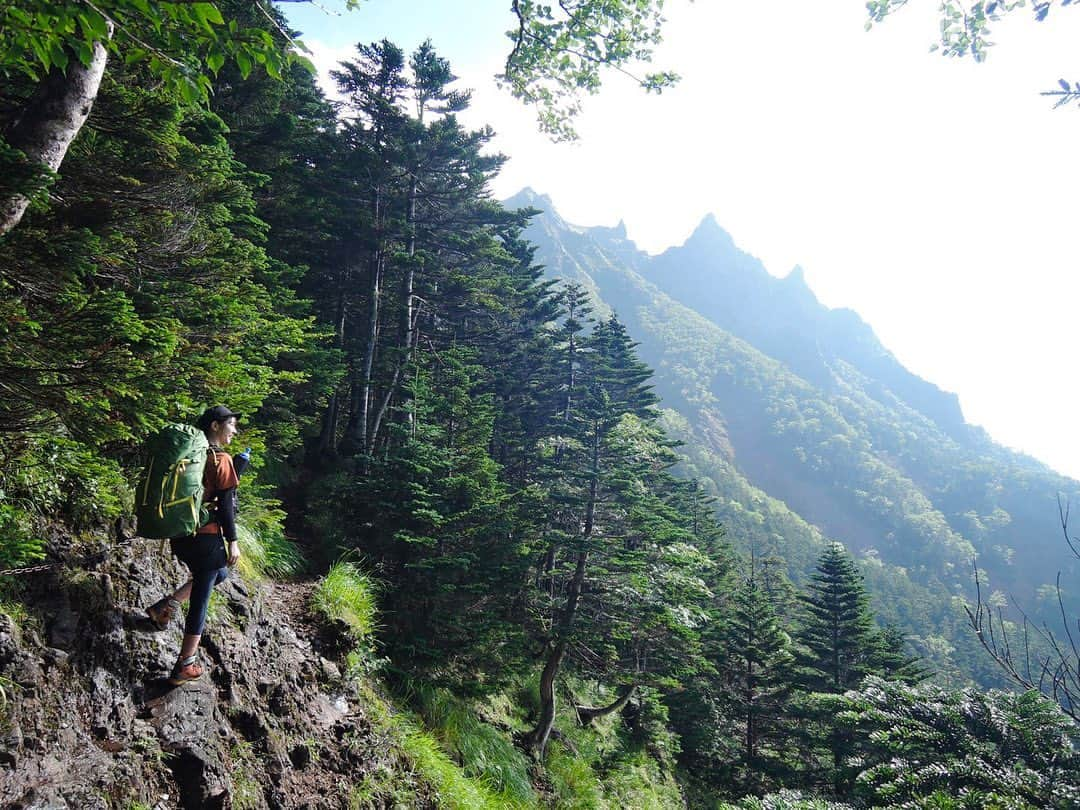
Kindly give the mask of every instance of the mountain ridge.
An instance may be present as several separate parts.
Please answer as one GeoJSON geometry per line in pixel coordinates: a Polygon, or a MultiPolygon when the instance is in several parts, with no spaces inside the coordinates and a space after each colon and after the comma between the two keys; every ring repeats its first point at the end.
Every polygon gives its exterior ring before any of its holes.
{"type": "MultiPolygon", "coordinates": [[[[611,228],[578,228],[545,208],[525,231],[548,275],[581,284],[593,298],[600,317],[615,312],[640,346],[641,357],[654,368],[656,389],[686,447],[686,475],[708,479],[720,518],[743,545],[782,554],[794,578],[802,578],[821,543],[838,539],[860,557],[864,574],[875,584],[880,615],[911,633],[921,652],[971,646],[959,605],[971,595],[971,562],[977,559],[984,584],[1007,593],[1042,616],[1053,616],[1045,591],[1057,571],[1074,571],[1077,567],[1060,546],[1055,497],[1060,490],[1080,499],[1078,485],[1040,462],[994,444],[982,429],[966,424],[957,397],[907,371],[855,311],[822,306],[799,271],[777,279],[757,259],[739,250],[713,217],[707,217],[684,244],[650,257],[611,228]]],[[[506,202],[512,206],[517,199],[551,202],[527,191],[506,202]]]]}
{"type": "MultiPolygon", "coordinates": [[[[947,432],[961,432],[972,429],[964,420],[958,396],[908,371],[880,341],[869,324],[852,308],[831,308],[821,304],[798,264],[783,278],[770,274],[761,260],[739,248],[712,212],[705,214],[683,244],[672,246],[653,257],[644,275],[661,290],[735,334],[774,351],[790,334],[781,336],[781,341],[769,341],[764,330],[780,328],[794,316],[802,316],[800,337],[813,338],[819,350],[816,356],[779,356],[813,381],[824,382],[829,378],[822,360],[832,357],[848,360],[861,370],[886,374],[892,392],[932,418],[947,432]],[[775,320],[756,327],[743,316],[747,311],[759,312],[766,303],[778,308],[775,320]],[[712,296],[722,284],[738,291],[738,310],[728,310],[712,296]],[[678,269],[706,256],[710,259],[701,264],[705,272],[691,277],[678,276],[678,269]],[[856,354],[842,352],[844,345],[854,346],[856,354]]],[[[616,226],[571,226],[558,214],[550,197],[526,188],[504,202],[507,207],[534,207],[550,213],[558,222],[603,242],[615,235],[621,253],[630,247],[646,257],[627,236],[623,220],[616,226]]]]}

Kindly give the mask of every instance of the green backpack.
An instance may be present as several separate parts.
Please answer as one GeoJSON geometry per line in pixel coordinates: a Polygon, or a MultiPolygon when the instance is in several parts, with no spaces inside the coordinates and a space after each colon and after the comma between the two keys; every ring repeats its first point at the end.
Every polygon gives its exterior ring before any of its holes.
{"type": "Polygon", "coordinates": [[[145,538],[169,538],[192,535],[201,526],[208,522],[209,514],[203,506],[203,475],[209,449],[209,444],[202,429],[184,424],[168,424],[146,442],[147,463],[139,479],[136,491],[136,533],[145,538]]]}

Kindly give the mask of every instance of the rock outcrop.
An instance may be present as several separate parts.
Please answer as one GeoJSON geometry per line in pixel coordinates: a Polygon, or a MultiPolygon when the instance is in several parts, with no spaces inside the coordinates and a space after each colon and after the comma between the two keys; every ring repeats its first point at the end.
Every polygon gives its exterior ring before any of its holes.
{"type": "MultiPolygon", "coordinates": [[[[248,584],[235,576],[216,590],[201,653],[209,675],[175,689],[166,680],[181,641],[182,621],[160,632],[145,618],[144,608],[184,580],[186,569],[174,562],[162,542],[138,540],[100,549],[89,565],[84,553],[65,552],[70,561],[48,572],[26,575],[20,580],[18,598],[4,603],[12,615],[0,612],[0,806],[7,808],[333,808],[358,805],[356,789],[373,775],[410,770],[391,740],[370,723],[355,682],[342,675],[343,663],[322,657],[345,649],[325,638],[295,609],[291,617],[285,606],[306,603],[284,585],[248,584]]],[[[431,806],[418,786],[415,807],[431,806]]]]}

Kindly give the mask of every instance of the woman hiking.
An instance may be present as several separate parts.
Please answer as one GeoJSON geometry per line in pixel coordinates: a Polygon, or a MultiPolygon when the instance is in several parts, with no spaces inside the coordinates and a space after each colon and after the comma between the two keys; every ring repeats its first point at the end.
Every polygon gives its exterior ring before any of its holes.
{"type": "Polygon", "coordinates": [[[237,433],[237,419],[240,415],[220,404],[207,409],[196,422],[196,426],[204,432],[210,447],[203,475],[203,502],[211,508],[209,522],[199,527],[194,535],[171,538],[170,543],[172,553],[188,567],[191,577],[175,591],[147,608],[146,612],[153,624],[163,631],[179,610],[181,602],[191,600],[186,616],[184,636],[178,658],[168,680],[171,685],[180,685],[204,675],[204,668],[198,661],[197,651],[203,631],[211,590],[228,577],[228,567],[235,565],[240,557],[235,519],[238,473],[232,458],[225,450],[237,433]]]}

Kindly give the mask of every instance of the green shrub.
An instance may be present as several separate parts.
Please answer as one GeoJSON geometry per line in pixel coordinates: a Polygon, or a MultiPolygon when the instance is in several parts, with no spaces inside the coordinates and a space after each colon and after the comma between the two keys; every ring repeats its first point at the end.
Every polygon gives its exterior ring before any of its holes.
{"type": "Polygon", "coordinates": [[[8,568],[21,567],[42,560],[45,556],[46,541],[35,532],[29,515],[20,509],[12,506],[0,503],[0,568],[8,568]]]}
{"type": "Polygon", "coordinates": [[[737,803],[722,803],[717,805],[717,810],[851,810],[849,805],[830,802],[823,799],[811,796],[804,796],[801,792],[792,790],[783,790],[776,793],[767,795],[763,797],[748,797],[737,803]]]}
{"type": "Polygon", "coordinates": [[[46,544],[40,527],[48,520],[63,520],[75,529],[99,526],[130,511],[131,492],[116,463],[102,458],[79,442],[60,436],[46,437],[32,436],[22,438],[16,446],[0,446],[3,464],[0,468],[0,568],[23,566],[44,559],[46,544]]]}

